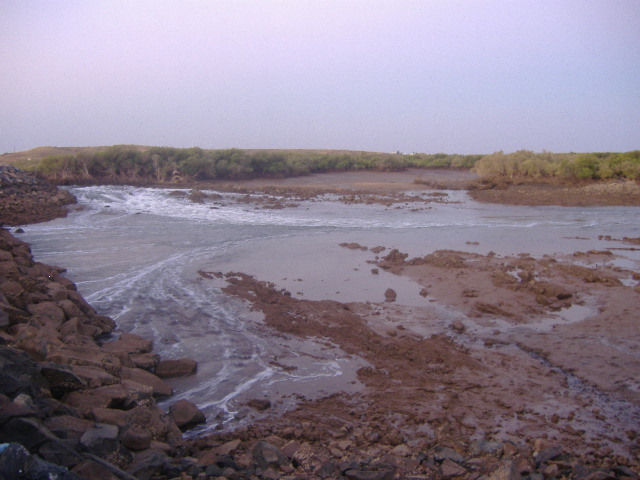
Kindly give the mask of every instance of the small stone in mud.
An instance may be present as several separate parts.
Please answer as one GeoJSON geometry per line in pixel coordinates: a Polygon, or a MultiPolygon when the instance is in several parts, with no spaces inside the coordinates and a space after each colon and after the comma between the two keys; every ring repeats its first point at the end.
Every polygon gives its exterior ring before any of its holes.
{"type": "Polygon", "coordinates": [[[385,301],[390,302],[392,302],[396,301],[397,295],[395,291],[393,289],[389,288],[385,291],[385,301]]]}
{"type": "Polygon", "coordinates": [[[372,270],[371,268],[371,273],[375,275],[379,274],[379,269],[375,268],[373,268],[372,270]]]}
{"type": "Polygon", "coordinates": [[[253,399],[247,402],[247,406],[248,406],[258,411],[264,411],[270,408],[271,404],[270,400],[266,399],[253,399]]]}
{"type": "Polygon", "coordinates": [[[461,320],[457,319],[455,319],[451,326],[452,330],[453,330],[460,333],[465,331],[465,327],[461,320]]]}

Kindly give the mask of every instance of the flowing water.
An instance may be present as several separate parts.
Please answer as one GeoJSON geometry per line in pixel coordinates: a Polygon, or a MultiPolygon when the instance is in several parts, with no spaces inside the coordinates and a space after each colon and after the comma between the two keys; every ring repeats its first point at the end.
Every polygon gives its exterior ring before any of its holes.
{"type": "Polygon", "coordinates": [[[188,199],[188,191],[131,187],[95,186],[70,189],[81,207],[62,219],[23,227],[22,239],[30,243],[37,261],[67,267],[67,277],[76,282],[79,290],[100,313],[113,317],[121,329],[153,339],[156,351],[164,358],[192,357],[200,363],[197,376],[172,382],[178,398],[189,398],[205,411],[210,421],[204,429],[225,427],[245,418],[242,402],[269,392],[283,410],[303,394],[310,399],[351,385],[356,389],[358,360],[348,362],[327,341],[306,342],[274,335],[261,324],[261,317],[221,291],[222,281],[201,276],[198,272],[243,272],[271,282],[303,299],[384,302],[384,291],[393,283],[400,304],[419,305],[426,301],[418,294],[420,288],[410,280],[381,272],[371,275],[372,252],[342,248],[339,243],[354,242],[371,247],[380,245],[420,257],[442,248],[505,255],[527,252],[535,256],[620,247],[620,265],[637,270],[640,253],[621,242],[599,239],[607,235],[617,239],[640,236],[637,207],[534,207],[481,204],[470,200],[464,192],[450,191],[446,202],[404,206],[348,205],[331,196],[300,202],[296,208],[266,209],[241,201],[239,195],[225,194],[215,202],[194,203],[188,199]],[[276,367],[294,362],[296,370],[276,367]]]}

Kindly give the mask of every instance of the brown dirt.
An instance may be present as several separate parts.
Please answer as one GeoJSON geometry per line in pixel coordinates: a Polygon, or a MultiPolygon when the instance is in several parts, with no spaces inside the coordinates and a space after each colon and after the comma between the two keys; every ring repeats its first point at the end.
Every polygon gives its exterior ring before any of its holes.
{"type": "Polygon", "coordinates": [[[578,185],[566,185],[550,183],[499,185],[489,188],[479,188],[473,189],[469,192],[471,197],[478,201],[490,203],[495,203],[521,205],[558,205],[567,206],[616,205],[640,205],[640,185],[637,181],[625,180],[593,182],[578,185]]]}
{"type": "Polygon", "coordinates": [[[640,444],[637,434],[640,417],[640,330],[633,314],[640,308],[640,296],[636,273],[611,266],[591,267],[613,259],[610,253],[590,252],[559,259],[535,259],[527,255],[506,258],[441,250],[419,259],[404,260],[403,255],[389,254],[378,266],[413,278],[425,288],[425,307],[408,307],[392,304],[343,304],[331,301],[317,302],[297,299],[273,285],[242,274],[227,274],[227,292],[244,298],[265,314],[266,323],[283,334],[326,339],[349,354],[363,358],[372,366],[359,369],[358,378],[366,387],[361,393],[337,395],[304,404],[283,417],[258,423],[251,428],[254,435],[276,434],[286,436],[294,428],[302,438],[333,448],[339,440],[351,452],[356,450],[362,455],[380,455],[403,443],[426,450],[435,444],[466,445],[472,440],[498,440],[531,445],[560,443],[588,462],[598,463],[619,456],[636,465],[640,444]],[[577,308],[583,314],[577,321],[568,313],[577,308]],[[450,315],[443,317],[443,307],[450,315]]]}

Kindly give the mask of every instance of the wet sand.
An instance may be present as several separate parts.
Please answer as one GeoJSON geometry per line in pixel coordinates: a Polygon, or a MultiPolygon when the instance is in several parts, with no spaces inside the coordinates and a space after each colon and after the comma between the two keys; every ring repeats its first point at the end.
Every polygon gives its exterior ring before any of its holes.
{"type": "MultiPolygon", "coordinates": [[[[389,283],[388,301],[343,303],[330,300],[314,301],[296,297],[277,284],[277,279],[257,279],[241,274],[228,274],[226,292],[247,300],[253,309],[264,312],[265,323],[285,338],[324,340],[332,355],[339,355],[342,361],[358,359],[357,380],[363,387],[354,391],[354,377],[345,375],[345,392],[318,399],[299,402],[298,407],[282,416],[267,417],[244,432],[246,438],[271,436],[306,439],[335,459],[356,454],[380,458],[402,444],[415,451],[443,443],[464,451],[472,441],[511,442],[537,450],[560,444],[588,464],[604,465],[621,461],[637,470],[640,451],[640,326],[636,317],[640,307],[640,277],[637,266],[621,268],[614,250],[579,252],[566,256],[534,258],[526,253],[507,257],[444,250],[410,260],[403,252],[372,251],[371,246],[347,246],[360,253],[366,249],[371,276],[384,269],[403,281],[389,283]],[[408,278],[420,286],[425,305],[402,305],[393,294],[401,298],[408,278]]],[[[275,182],[279,188],[334,188],[393,193],[430,188],[428,182],[414,183],[416,171],[399,174],[336,174],[275,182]]],[[[258,189],[275,183],[256,180],[245,185],[258,189]]],[[[469,182],[473,178],[454,176],[447,181],[469,182]]],[[[297,369],[296,363],[275,364],[281,368],[297,369]]],[[[637,248],[631,238],[627,248],[637,248]]]]}

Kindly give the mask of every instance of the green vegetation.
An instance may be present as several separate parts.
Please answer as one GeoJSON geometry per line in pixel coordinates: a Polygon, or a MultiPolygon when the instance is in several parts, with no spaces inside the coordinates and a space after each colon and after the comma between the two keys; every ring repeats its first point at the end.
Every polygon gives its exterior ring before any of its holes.
{"type": "Polygon", "coordinates": [[[362,152],[352,151],[284,150],[242,150],[238,149],[208,150],[196,147],[190,148],[114,146],[98,150],[94,149],[86,151],[81,150],[45,156],[36,160],[24,160],[14,159],[13,164],[19,167],[36,173],[55,183],[130,183],[134,184],[175,182],[189,180],[233,180],[265,177],[280,178],[327,172],[358,170],[397,171],[412,167],[455,167],[470,168],[482,155],[413,154],[362,152]]]}
{"type": "Polygon", "coordinates": [[[441,153],[433,154],[416,153],[412,154],[325,150],[242,150],[238,149],[208,150],[200,148],[145,147],[126,145],[108,147],[67,148],[43,147],[19,154],[5,154],[0,159],[60,184],[83,183],[127,183],[131,184],[168,183],[184,181],[233,180],[263,177],[282,178],[316,173],[357,170],[398,171],[408,168],[460,168],[471,169],[484,179],[510,181],[550,180],[577,181],[588,179],[640,179],[640,150],[623,153],[570,153],[562,154],[543,151],[539,153],[523,150],[511,153],[498,152],[487,155],[455,155],[441,153]]]}
{"type": "Polygon", "coordinates": [[[548,152],[537,153],[526,150],[521,150],[508,154],[498,152],[482,157],[474,166],[472,170],[482,177],[492,179],[522,180],[555,179],[572,181],[589,179],[594,180],[619,178],[635,180],[640,179],[640,150],[623,153],[578,153],[560,154],[548,152]]]}

